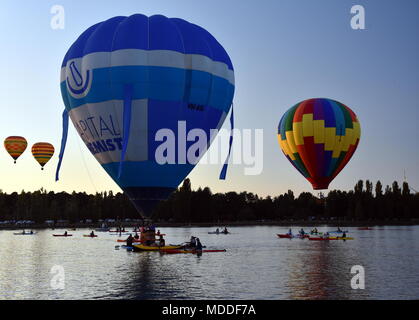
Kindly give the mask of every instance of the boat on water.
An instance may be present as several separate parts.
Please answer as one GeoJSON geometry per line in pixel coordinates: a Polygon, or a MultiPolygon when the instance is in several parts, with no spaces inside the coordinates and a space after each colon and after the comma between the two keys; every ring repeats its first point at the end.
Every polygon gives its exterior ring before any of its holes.
{"type": "Polygon", "coordinates": [[[149,246],[141,244],[133,244],[133,250],[136,251],[156,251],[172,249],[179,249],[183,248],[183,245],[176,245],[158,246],[149,246]]]}
{"type": "Polygon", "coordinates": [[[316,241],[321,241],[338,240],[354,240],[354,238],[352,237],[309,237],[309,240],[316,241]]]}
{"type": "Polygon", "coordinates": [[[288,238],[286,239],[298,238],[302,239],[309,238],[309,235],[307,234],[294,234],[296,235],[290,234],[278,234],[276,235],[280,238],[288,238]]]}
{"type": "Polygon", "coordinates": [[[54,237],[70,237],[74,235],[71,234],[53,234],[54,237]]]}
{"type": "Polygon", "coordinates": [[[208,232],[208,234],[230,234],[230,232],[226,232],[220,231],[218,232],[214,231],[212,232],[208,232]]]}
{"type": "Polygon", "coordinates": [[[226,252],[226,249],[217,249],[219,250],[209,249],[200,250],[192,249],[163,249],[159,252],[170,254],[188,254],[186,253],[193,254],[210,253],[221,252],[226,252]]]}
{"type": "Polygon", "coordinates": [[[14,235],[34,235],[37,233],[35,232],[31,232],[33,233],[29,232],[24,232],[26,233],[21,232],[19,233],[14,233],[14,235]]]}

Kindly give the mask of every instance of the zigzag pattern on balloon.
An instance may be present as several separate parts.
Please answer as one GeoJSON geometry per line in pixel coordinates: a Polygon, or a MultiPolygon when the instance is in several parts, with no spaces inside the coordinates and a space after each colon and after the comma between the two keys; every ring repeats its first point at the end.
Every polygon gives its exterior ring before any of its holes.
{"type": "Polygon", "coordinates": [[[343,168],[352,156],[359,142],[360,136],[360,125],[355,114],[346,106],[336,101],[328,99],[309,99],[294,106],[285,113],[280,122],[278,129],[278,142],[283,152],[288,159],[300,173],[310,181],[315,189],[321,189],[326,188],[330,182],[343,168]]]}

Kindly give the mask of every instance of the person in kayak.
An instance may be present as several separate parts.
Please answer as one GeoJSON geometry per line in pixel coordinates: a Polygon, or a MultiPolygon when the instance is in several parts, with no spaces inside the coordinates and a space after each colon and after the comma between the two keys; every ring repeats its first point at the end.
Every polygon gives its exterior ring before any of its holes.
{"type": "Polygon", "coordinates": [[[131,234],[130,234],[126,240],[126,244],[128,247],[132,247],[133,241],[134,239],[131,234]]]}
{"type": "Polygon", "coordinates": [[[342,238],[346,238],[346,233],[344,232],[343,231],[342,238]]]}
{"type": "Polygon", "coordinates": [[[223,231],[224,234],[228,234],[228,231],[226,226],[223,231]]]}
{"type": "Polygon", "coordinates": [[[287,234],[290,235],[292,235],[292,229],[290,228],[287,234]]]}
{"type": "Polygon", "coordinates": [[[216,234],[219,234],[220,230],[219,232],[219,228],[216,229],[216,234]]]}
{"type": "Polygon", "coordinates": [[[196,237],[193,236],[192,235],[189,243],[189,247],[195,248],[196,246],[196,237]]]}
{"type": "Polygon", "coordinates": [[[339,226],[337,230],[338,232],[342,232],[342,231],[339,226]]]}
{"type": "Polygon", "coordinates": [[[304,235],[303,236],[305,235],[305,232],[302,227],[300,231],[299,230],[300,235],[304,235]]]}
{"type": "Polygon", "coordinates": [[[164,247],[165,245],[165,241],[162,234],[161,236],[160,234],[159,239],[159,245],[160,247],[164,247]]]}
{"type": "Polygon", "coordinates": [[[198,251],[202,251],[202,245],[199,238],[196,238],[196,250],[198,251]]]}
{"type": "Polygon", "coordinates": [[[68,234],[66,230],[64,233],[64,236],[68,236],[66,235],[68,234]]]}
{"type": "Polygon", "coordinates": [[[90,234],[91,237],[94,237],[95,235],[93,229],[90,234]]]}
{"type": "Polygon", "coordinates": [[[30,234],[33,234],[33,231],[31,229],[30,234]]]}
{"type": "Polygon", "coordinates": [[[140,238],[137,232],[135,232],[134,239],[137,240],[140,238]]]}

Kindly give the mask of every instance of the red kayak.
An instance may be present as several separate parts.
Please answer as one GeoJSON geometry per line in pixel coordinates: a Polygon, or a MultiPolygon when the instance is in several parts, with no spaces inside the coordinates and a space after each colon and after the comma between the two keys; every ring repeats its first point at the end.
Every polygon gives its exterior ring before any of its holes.
{"type": "Polygon", "coordinates": [[[293,236],[289,234],[278,234],[276,235],[280,238],[286,238],[290,239],[294,237],[293,236]]]}
{"type": "Polygon", "coordinates": [[[286,238],[290,239],[295,238],[309,238],[309,236],[310,235],[306,234],[302,236],[298,234],[298,235],[282,234],[278,234],[276,235],[280,238],[286,238]]]}
{"type": "Polygon", "coordinates": [[[71,234],[66,234],[68,235],[60,234],[53,234],[54,237],[68,237],[73,235],[71,234]]]}
{"type": "Polygon", "coordinates": [[[356,230],[373,230],[373,228],[367,227],[360,227],[356,230]]]}
{"type": "Polygon", "coordinates": [[[171,254],[188,253],[197,254],[195,253],[200,253],[221,252],[226,252],[226,250],[225,249],[219,250],[200,250],[200,251],[193,249],[163,249],[159,251],[162,252],[171,254]]]}

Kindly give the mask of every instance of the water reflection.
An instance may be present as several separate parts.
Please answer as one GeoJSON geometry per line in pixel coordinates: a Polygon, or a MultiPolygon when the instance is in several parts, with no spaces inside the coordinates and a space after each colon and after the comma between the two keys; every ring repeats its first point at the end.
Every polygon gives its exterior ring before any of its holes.
{"type": "Polygon", "coordinates": [[[167,243],[180,243],[188,240],[191,235],[198,236],[208,248],[228,249],[225,253],[204,254],[200,256],[188,254],[169,255],[156,252],[130,252],[115,249],[117,237],[105,233],[94,239],[81,237],[88,230],[76,230],[72,238],[54,238],[51,233],[60,233],[62,230],[42,230],[33,236],[14,236],[12,231],[0,231],[0,299],[366,299],[414,299],[419,297],[419,275],[417,271],[419,227],[384,227],[379,230],[365,231],[349,230],[356,240],[321,242],[296,239],[277,239],[276,234],[287,229],[276,227],[232,227],[233,235],[207,235],[211,228],[167,228],[160,230],[167,234],[167,243]],[[366,273],[366,290],[354,290],[350,288],[351,268],[355,264],[364,266],[366,273]],[[65,273],[65,290],[54,290],[50,284],[53,276],[50,272],[53,265],[63,266],[65,273]]]}

